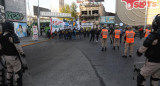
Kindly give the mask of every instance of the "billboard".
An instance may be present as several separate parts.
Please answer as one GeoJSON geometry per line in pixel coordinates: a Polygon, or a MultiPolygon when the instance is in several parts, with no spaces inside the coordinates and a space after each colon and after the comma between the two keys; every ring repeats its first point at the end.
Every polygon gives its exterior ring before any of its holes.
{"type": "Polygon", "coordinates": [[[152,22],[155,16],[156,15],[160,13],[160,0],[116,0],[116,10],[117,14],[116,12],[117,15],[116,15],[120,20],[120,22],[115,22],[118,23],[122,22],[128,25],[138,26],[141,25],[151,25],[152,22]]]}
{"type": "Polygon", "coordinates": [[[100,23],[103,24],[114,24],[115,22],[115,16],[101,16],[100,19],[100,23]]]}
{"type": "Polygon", "coordinates": [[[28,24],[24,23],[12,22],[14,23],[14,27],[15,33],[16,33],[18,37],[26,37],[27,35],[27,25],[28,24]]]}

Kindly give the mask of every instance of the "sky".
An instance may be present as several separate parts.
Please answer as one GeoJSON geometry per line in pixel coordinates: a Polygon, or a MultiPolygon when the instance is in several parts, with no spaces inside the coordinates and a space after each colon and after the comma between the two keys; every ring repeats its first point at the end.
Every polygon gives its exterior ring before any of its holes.
{"type": "MultiPolygon", "coordinates": [[[[49,8],[49,9],[54,8],[55,13],[57,10],[58,12],[59,6],[59,0],[39,0],[39,5],[40,7],[49,8]]],[[[103,4],[105,8],[106,12],[110,12],[115,13],[115,8],[116,0],[104,0],[103,4]]],[[[30,15],[33,14],[33,5],[36,6],[38,6],[38,0],[26,0],[27,2],[26,1],[27,5],[27,10],[28,12],[26,13],[30,15]]],[[[66,4],[72,5],[71,4],[73,1],[76,2],[76,0],[64,0],[66,4]]],[[[77,10],[79,13],[79,4],[76,5],[78,6],[77,10]]]]}

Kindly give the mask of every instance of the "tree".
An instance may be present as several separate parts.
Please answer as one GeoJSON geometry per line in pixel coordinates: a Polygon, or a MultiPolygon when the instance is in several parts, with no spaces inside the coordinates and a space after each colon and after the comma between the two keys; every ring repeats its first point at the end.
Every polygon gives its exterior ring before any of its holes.
{"type": "Polygon", "coordinates": [[[77,15],[77,7],[78,7],[75,2],[72,2],[71,7],[71,16],[75,18],[76,20],[78,16],[77,15]]]}
{"type": "Polygon", "coordinates": [[[62,13],[71,13],[71,10],[69,5],[67,4],[63,5],[65,6],[59,11],[62,13]]]}
{"type": "MultiPolygon", "coordinates": [[[[71,13],[71,10],[69,5],[67,4],[63,5],[65,6],[59,11],[62,13],[71,13]]],[[[70,18],[63,18],[66,20],[73,20],[70,18]]],[[[61,18],[60,17],[60,19],[61,19],[61,18]]]]}

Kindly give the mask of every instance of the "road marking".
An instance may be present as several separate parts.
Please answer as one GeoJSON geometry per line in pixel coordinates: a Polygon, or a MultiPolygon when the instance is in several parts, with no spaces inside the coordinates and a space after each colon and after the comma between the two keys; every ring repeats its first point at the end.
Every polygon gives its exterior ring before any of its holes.
{"type": "Polygon", "coordinates": [[[48,40],[41,41],[33,43],[27,44],[22,45],[22,47],[28,46],[40,43],[46,42],[52,39],[48,39],[48,40]]]}

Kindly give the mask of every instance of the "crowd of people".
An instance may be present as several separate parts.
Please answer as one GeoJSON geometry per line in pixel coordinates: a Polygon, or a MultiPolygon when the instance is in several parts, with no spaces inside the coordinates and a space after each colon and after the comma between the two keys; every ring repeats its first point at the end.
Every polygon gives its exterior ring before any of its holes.
{"type": "MultiPolygon", "coordinates": [[[[74,40],[79,39],[92,37],[91,38],[90,42],[92,39],[94,42],[95,36],[96,34],[96,38],[98,41],[100,33],[101,30],[95,29],[93,29],[89,30],[91,29],[87,30],[82,28],[80,30],[76,29],[70,30],[72,29],[67,29],[56,31],[58,30],[54,31],[51,35],[51,33],[49,29],[47,33],[48,38],[58,39],[65,40],[74,40]]],[[[96,42],[98,42],[97,40],[96,42]]]]}

